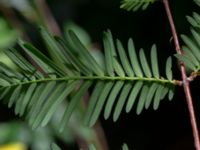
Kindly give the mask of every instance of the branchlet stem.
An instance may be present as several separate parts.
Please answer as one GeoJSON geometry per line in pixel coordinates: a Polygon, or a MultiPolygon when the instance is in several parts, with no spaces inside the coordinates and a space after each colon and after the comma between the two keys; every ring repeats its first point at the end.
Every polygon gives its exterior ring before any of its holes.
{"type": "MultiPolygon", "coordinates": [[[[191,78],[188,78],[186,74],[186,69],[184,64],[180,64],[181,71],[182,77],[182,79],[184,83],[183,85],[184,91],[186,98],[187,103],[190,115],[190,119],[193,132],[194,142],[196,150],[200,150],[200,146],[199,135],[197,125],[194,109],[193,104],[190,88],[190,79],[193,80],[195,76],[191,76],[191,78]]],[[[177,34],[175,25],[173,19],[169,4],[168,0],[163,0],[163,2],[167,15],[170,25],[172,33],[175,46],[176,51],[178,54],[182,54],[181,48],[180,47],[179,40],[177,34]]]]}

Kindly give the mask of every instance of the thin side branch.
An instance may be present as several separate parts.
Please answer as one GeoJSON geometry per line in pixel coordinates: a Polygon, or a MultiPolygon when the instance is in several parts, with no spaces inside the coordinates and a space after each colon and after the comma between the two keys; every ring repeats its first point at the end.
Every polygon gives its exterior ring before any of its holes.
{"type": "Polygon", "coordinates": [[[42,21],[44,21],[44,25],[47,26],[48,30],[55,34],[60,35],[61,35],[61,32],[59,27],[48,6],[49,5],[47,5],[45,0],[35,0],[35,3],[40,16],[41,18],[42,16],[42,21]]]}
{"type": "MultiPolygon", "coordinates": [[[[198,129],[195,114],[194,110],[193,103],[191,95],[190,86],[190,82],[187,77],[186,73],[186,69],[184,64],[181,63],[180,65],[182,77],[182,80],[186,82],[183,85],[184,90],[186,98],[187,104],[189,111],[190,115],[190,119],[193,132],[194,142],[196,150],[200,150],[200,143],[198,129]]],[[[164,5],[167,16],[169,20],[170,25],[173,36],[174,44],[175,44],[175,48],[177,53],[182,54],[182,52],[180,46],[179,41],[176,30],[172,15],[169,4],[168,0],[163,0],[164,5]]]]}
{"type": "Polygon", "coordinates": [[[192,82],[198,75],[198,73],[196,72],[192,72],[190,76],[188,78],[189,82],[192,82]]]}

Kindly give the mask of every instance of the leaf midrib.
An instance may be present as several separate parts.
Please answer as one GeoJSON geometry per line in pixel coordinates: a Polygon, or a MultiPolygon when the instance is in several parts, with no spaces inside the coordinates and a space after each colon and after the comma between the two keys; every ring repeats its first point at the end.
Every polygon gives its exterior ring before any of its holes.
{"type": "Polygon", "coordinates": [[[114,81],[140,81],[153,82],[157,82],[163,84],[171,84],[176,85],[176,80],[172,80],[162,79],[155,78],[139,77],[125,77],[113,76],[115,77],[107,76],[75,76],[71,77],[67,76],[69,77],[53,78],[47,78],[35,80],[28,81],[24,81],[19,83],[11,84],[8,86],[1,86],[4,87],[10,87],[14,86],[25,85],[35,83],[39,83],[53,81],[62,81],[79,80],[97,80],[114,81]]]}

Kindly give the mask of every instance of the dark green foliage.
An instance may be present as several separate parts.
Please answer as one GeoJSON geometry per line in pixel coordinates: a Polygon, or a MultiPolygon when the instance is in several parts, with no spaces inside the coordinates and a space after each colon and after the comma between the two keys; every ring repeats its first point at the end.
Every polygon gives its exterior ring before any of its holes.
{"type": "Polygon", "coordinates": [[[187,19],[192,26],[191,30],[192,36],[193,37],[189,37],[185,35],[181,35],[181,37],[185,44],[186,45],[182,47],[182,49],[184,53],[183,55],[178,54],[174,55],[181,61],[184,62],[184,63],[188,68],[194,72],[199,73],[200,69],[200,35],[200,15],[196,13],[193,13],[193,17],[191,17],[187,16],[187,19]]]}
{"type": "Polygon", "coordinates": [[[199,6],[200,6],[200,0],[194,0],[195,3],[199,6]]]}
{"type": "Polygon", "coordinates": [[[122,4],[121,4],[120,8],[126,9],[128,11],[136,11],[140,9],[145,10],[150,4],[155,2],[156,1],[158,0],[122,0],[122,4]]]}
{"type": "Polygon", "coordinates": [[[128,146],[125,142],[122,146],[122,150],[129,150],[128,146]]]}
{"type": "Polygon", "coordinates": [[[61,149],[57,144],[53,143],[51,145],[51,150],[61,150],[61,149]]]}
{"type": "Polygon", "coordinates": [[[20,71],[14,71],[2,63],[0,67],[0,83],[1,99],[7,100],[9,107],[15,106],[15,113],[21,116],[25,116],[32,128],[36,128],[39,126],[45,126],[51,119],[53,115],[61,104],[67,99],[68,104],[62,118],[58,124],[60,124],[59,130],[63,131],[69,121],[72,114],[78,106],[79,102],[83,99],[88,90],[91,94],[84,120],[85,125],[93,126],[101,113],[104,112],[104,118],[107,119],[111,116],[113,109],[113,120],[116,121],[122,113],[124,106],[129,113],[136,102],[137,104],[136,114],[140,114],[144,108],[149,108],[150,104],[153,103],[153,108],[157,109],[161,100],[167,93],[172,100],[175,83],[172,79],[171,64],[171,58],[168,59],[166,65],[166,79],[160,76],[157,57],[156,46],[153,44],[151,51],[151,63],[148,63],[147,59],[143,50],[141,48],[138,58],[134,46],[133,41],[130,39],[128,43],[128,56],[121,42],[118,39],[115,44],[110,31],[104,33],[104,39],[105,63],[103,67],[99,65],[95,59],[80,41],[73,31],[68,31],[68,40],[64,40],[58,37],[54,38],[44,29],[41,29],[42,36],[50,52],[54,57],[51,59],[43,54],[37,49],[26,42],[20,41],[20,45],[25,53],[25,56],[14,49],[9,49],[6,53],[20,69],[20,71]],[[91,87],[95,87],[93,91],[91,87]]]}

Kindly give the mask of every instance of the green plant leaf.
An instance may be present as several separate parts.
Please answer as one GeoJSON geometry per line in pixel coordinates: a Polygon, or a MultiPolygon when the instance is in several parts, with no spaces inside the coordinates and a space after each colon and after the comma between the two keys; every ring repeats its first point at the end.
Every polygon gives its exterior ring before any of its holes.
{"type": "Polygon", "coordinates": [[[93,57],[88,51],[78,38],[75,34],[74,32],[70,31],[69,30],[69,34],[71,38],[75,45],[76,43],[77,47],[78,49],[79,47],[79,51],[84,58],[88,61],[88,66],[91,65],[91,69],[93,70],[96,75],[103,76],[104,74],[104,72],[100,66],[95,60],[93,57]]]}
{"type": "MultiPolygon", "coordinates": [[[[28,55],[30,55],[31,58],[35,60],[36,63],[37,61],[38,65],[40,65],[38,62],[38,57],[40,61],[41,59],[42,61],[50,66],[51,66],[52,69],[59,73],[59,74],[57,75],[62,76],[65,74],[65,71],[60,68],[61,67],[57,65],[49,59],[43,54],[41,52],[31,45],[25,42],[22,42],[21,40],[20,44],[21,46],[28,55]]],[[[39,67],[41,67],[45,70],[47,69],[43,68],[44,65],[41,64],[41,66],[39,67]]]]}
{"type": "Polygon", "coordinates": [[[154,76],[154,77],[159,78],[160,77],[159,72],[158,64],[157,55],[157,50],[156,45],[153,45],[151,49],[151,60],[152,72],[154,76]]]}
{"type": "Polygon", "coordinates": [[[61,150],[61,149],[57,144],[53,143],[51,145],[51,150],[61,150]]]}
{"type": "Polygon", "coordinates": [[[38,84],[34,83],[29,86],[31,87],[28,87],[28,88],[25,95],[21,104],[20,115],[21,116],[24,114],[25,110],[30,98],[31,98],[32,95],[34,90],[35,90],[35,89],[37,85],[38,84]]]}
{"type": "Polygon", "coordinates": [[[16,89],[14,89],[14,90],[9,101],[8,106],[10,108],[12,106],[16,99],[18,99],[19,95],[20,97],[20,92],[22,87],[20,84],[19,87],[18,85],[16,89]]]}
{"type": "Polygon", "coordinates": [[[127,57],[125,53],[125,51],[120,41],[118,39],[117,42],[117,51],[118,49],[120,59],[122,64],[125,71],[128,76],[133,77],[134,75],[133,71],[132,70],[129,62],[127,57]]]}
{"type": "Polygon", "coordinates": [[[145,103],[145,108],[148,109],[153,99],[153,95],[154,96],[156,91],[159,86],[157,83],[153,83],[150,88],[148,92],[147,97],[145,103]]]}
{"type": "Polygon", "coordinates": [[[117,81],[117,82],[114,86],[109,96],[105,107],[104,114],[104,118],[107,119],[108,119],[109,115],[110,116],[112,109],[113,106],[116,98],[119,92],[124,84],[124,82],[122,81],[117,81]]]}
{"type": "Polygon", "coordinates": [[[137,107],[136,112],[138,115],[141,113],[145,105],[145,100],[146,100],[149,89],[148,85],[144,85],[141,91],[141,93],[140,98],[139,98],[137,107]]]}
{"type": "Polygon", "coordinates": [[[29,123],[31,126],[35,120],[36,117],[38,113],[43,106],[43,104],[49,95],[52,91],[52,89],[53,91],[56,85],[56,83],[57,82],[54,81],[50,82],[46,85],[45,86],[44,90],[41,92],[39,97],[38,98],[38,99],[33,100],[35,101],[32,107],[32,108],[29,113],[30,114],[30,118],[29,123]]]}
{"type": "Polygon", "coordinates": [[[98,101],[98,99],[104,88],[105,84],[103,81],[101,81],[97,83],[93,92],[90,98],[89,105],[88,103],[88,108],[85,115],[84,122],[85,125],[89,125],[89,122],[92,115],[94,111],[96,104],[98,101]]]}
{"type": "Polygon", "coordinates": [[[62,132],[67,124],[70,118],[73,111],[76,107],[78,103],[81,99],[81,98],[85,93],[87,90],[91,85],[92,84],[91,81],[86,81],[80,88],[78,92],[74,95],[69,104],[65,112],[63,118],[65,119],[61,120],[60,127],[59,131],[62,132]]]}
{"type": "Polygon", "coordinates": [[[100,114],[102,108],[109,93],[113,85],[113,82],[109,82],[106,84],[105,85],[101,94],[99,97],[99,98],[94,111],[90,119],[89,125],[90,127],[93,126],[98,118],[98,117],[100,114]]]}
{"type": "Polygon", "coordinates": [[[150,78],[152,76],[150,68],[147,62],[146,56],[145,56],[143,48],[142,50],[141,48],[139,54],[140,58],[140,62],[142,66],[142,68],[146,76],[150,78]]]}
{"type": "Polygon", "coordinates": [[[168,80],[172,80],[173,76],[172,78],[172,61],[171,57],[168,57],[167,61],[166,62],[166,76],[168,80]]]}
{"type": "Polygon", "coordinates": [[[198,66],[199,64],[198,60],[196,58],[189,48],[185,46],[183,46],[182,49],[185,55],[188,56],[188,57],[194,65],[198,66]]]}
{"type": "Polygon", "coordinates": [[[92,144],[89,145],[89,150],[96,150],[95,146],[92,144]]]}
{"type": "Polygon", "coordinates": [[[122,8],[128,11],[136,11],[140,9],[141,8],[143,10],[145,10],[150,4],[155,2],[157,0],[122,0],[122,4],[121,4],[120,8],[122,8]]]}
{"type": "Polygon", "coordinates": [[[162,92],[164,88],[164,86],[163,85],[159,85],[159,87],[157,89],[155,94],[153,106],[154,110],[157,110],[160,103],[161,98],[162,96],[162,92]]]}
{"type": "Polygon", "coordinates": [[[105,54],[105,59],[106,67],[108,75],[113,76],[114,76],[113,59],[112,61],[113,58],[112,55],[111,45],[110,45],[108,33],[104,32],[104,36],[103,40],[104,46],[105,50],[104,48],[105,54]]]}
{"type": "Polygon", "coordinates": [[[175,54],[175,55],[178,59],[186,64],[186,66],[192,70],[196,70],[196,68],[195,64],[193,64],[187,56],[178,54],[175,54]]]}
{"type": "Polygon", "coordinates": [[[125,103],[126,98],[127,98],[132,86],[132,83],[130,82],[126,84],[125,84],[122,90],[117,103],[115,108],[113,116],[113,120],[114,122],[118,120],[116,119],[118,119],[120,114],[121,114],[122,109],[125,103]]]}
{"type": "MultiPolygon", "coordinates": [[[[161,100],[168,94],[169,100],[173,98],[176,81],[172,80],[171,63],[171,59],[167,59],[166,72],[167,79],[163,78],[159,73],[157,55],[155,46],[152,47],[150,58],[151,68],[143,50],[140,51],[138,57],[132,40],[128,40],[128,52],[118,39],[116,43],[116,48],[111,32],[104,33],[104,52],[105,63],[100,67],[96,60],[84,46],[72,30],[68,32],[68,37],[66,41],[59,37],[54,37],[42,29],[43,37],[49,50],[52,54],[57,53],[56,60],[50,58],[30,44],[20,40],[20,45],[25,53],[22,53],[14,49],[10,49],[6,53],[20,68],[20,70],[12,70],[1,62],[0,71],[0,99],[5,99],[9,107],[14,106],[15,113],[25,117],[30,125],[33,129],[46,126],[51,120],[55,112],[57,112],[60,105],[64,105],[65,109],[59,123],[59,130],[63,131],[67,126],[71,116],[78,108],[81,101],[86,93],[91,94],[84,116],[84,125],[93,126],[103,111],[105,120],[112,116],[114,121],[118,119],[125,107],[127,113],[131,111],[136,100],[137,102],[137,113],[140,114],[145,106],[147,109],[153,101],[155,109],[157,108],[161,100]],[[158,88],[162,85],[162,89],[158,88]]],[[[192,52],[190,56],[195,56],[192,52]]],[[[187,56],[187,59],[192,58],[187,56]]]]}
{"type": "Polygon", "coordinates": [[[181,35],[181,37],[186,44],[188,48],[189,47],[195,55],[200,62],[200,55],[198,47],[196,45],[191,39],[184,35],[181,35]]]}
{"type": "Polygon", "coordinates": [[[132,67],[136,75],[140,77],[143,77],[143,74],[140,66],[139,63],[135,50],[134,44],[132,39],[129,39],[128,43],[128,47],[129,57],[131,61],[132,67]]]}
{"type": "Polygon", "coordinates": [[[126,107],[126,111],[127,113],[130,112],[131,108],[132,108],[138,94],[143,85],[143,82],[139,81],[140,82],[135,83],[135,85],[132,90],[128,99],[126,107]]]}
{"type": "MultiPolygon", "coordinates": [[[[41,126],[45,126],[51,118],[54,112],[56,112],[56,108],[57,109],[59,104],[65,99],[78,84],[79,82],[77,81],[73,81],[75,82],[72,82],[66,85],[68,87],[65,87],[61,93],[58,93],[59,95],[57,99],[55,98],[54,100],[53,98],[50,100],[54,101],[52,103],[48,103],[43,107],[43,111],[44,113],[42,117],[41,115],[41,120],[43,117],[43,120],[41,124],[43,125],[41,126]]],[[[42,110],[41,113],[39,114],[42,114],[42,110]]]]}
{"type": "Polygon", "coordinates": [[[116,58],[114,58],[113,63],[114,69],[117,75],[121,77],[125,77],[125,73],[122,67],[116,58]]]}
{"type": "Polygon", "coordinates": [[[128,146],[125,142],[122,146],[122,150],[129,150],[128,146]]]}

